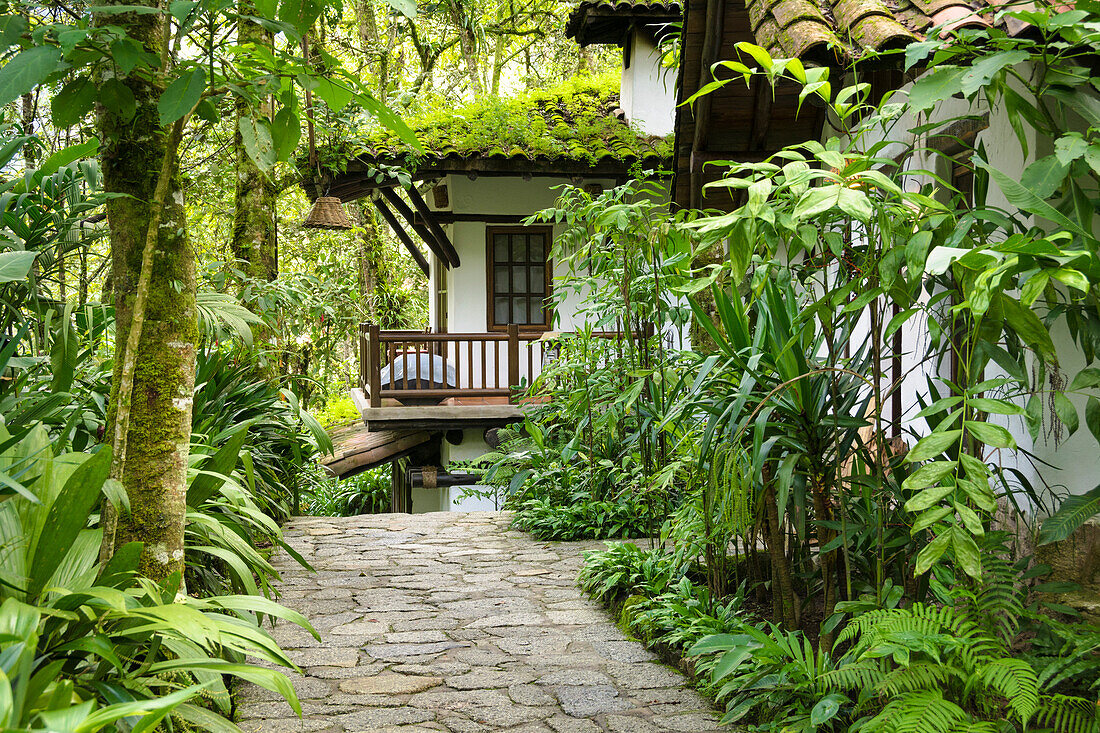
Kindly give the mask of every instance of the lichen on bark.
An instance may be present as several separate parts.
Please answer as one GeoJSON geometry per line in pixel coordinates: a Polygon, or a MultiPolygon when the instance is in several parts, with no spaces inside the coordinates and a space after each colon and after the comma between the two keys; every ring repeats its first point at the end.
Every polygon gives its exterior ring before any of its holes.
{"type": "MultiPolygon", "coordinates": [[[[157,582],[183,570],[183,543],[186,509],[186,473],[189,450],[197,336],[195,257],[188,235],[177,160],[169,160],[170,180],[157,232],[143,326],[137,350],[125,456],[120,479],[129,497],[130,511],[117,519],[116,546],[135,540],[145,543],[138,571],[157,582]]],[[[136,98],[136,113],[128,120],[100,106],[97,121],[101,142],[100,155],[105,191],[126,194],[108,202],[117,345],[125,344],[134,318],[134,304],[153,207],[149,199],[156,186],[168,148],[168,132],[159,125],[158,103],[164,88],[158,80],[134,74],[123,79],[136,98]]],[[[121,26],[149,52],[161,56],[164,34],[162,14],[108,13],[96,21],[121,26]]],[[[115,358],[109,426],[115,424],[123,359],[115,358]]]]}

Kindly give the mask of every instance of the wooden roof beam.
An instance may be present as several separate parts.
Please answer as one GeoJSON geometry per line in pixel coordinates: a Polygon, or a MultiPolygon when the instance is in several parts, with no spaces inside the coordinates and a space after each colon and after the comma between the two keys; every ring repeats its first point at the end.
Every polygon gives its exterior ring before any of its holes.
{"type": "MultiPolygon", "coordinates": [[[[710,81],[711,68],[718,59],[722,40],[725,15],[724,0],[706,0],[706,23],[701,53],[698,85],[700,89],[710,81]]],[[[709,143],[709,127],[713,93],[707,94],[696,100],[694,112],[695,122],[691,151],[691,157],[707,151],[709,143]]],[[[691,171],[690,175],[691,187],[691,208],[700,208],[702,200],[702,175],[691,171]]]]}
{"type": "Polygon", "coordinates": [[[371,198],[372,202],[381,215],[415,260],[425,276],[430,276],[430,267],[428,261],[393,213],[380,198],[371,198]]]}
{"type": "Polygon", "coordinates": [[[413,186],[408,189],[408,195],[416,210],[428,225],[429,230],[440,244],[454,268],[460,266],[460,260],[456,250],[437,220],[433,211],[429,207],[417,189],[413,186]]]}
{"type": "Polygon", "coordinates": [[[414,213],[407,203],[399,196],[394,188],[384,188],[380,190],[383,196],[394,211],[401,215],[413,230],[425,243],[432,252],[448,270],[451,266],[451,261],[447,256],[445,251],[440,244],[427,228],[418,224],[415,220],[414,213]]]}

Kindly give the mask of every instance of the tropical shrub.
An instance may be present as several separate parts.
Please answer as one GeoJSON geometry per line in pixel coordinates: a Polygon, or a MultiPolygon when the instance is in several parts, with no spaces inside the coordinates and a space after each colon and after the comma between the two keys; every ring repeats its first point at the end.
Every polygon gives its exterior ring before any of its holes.
{"type": "Polygon", "coordinates": [[[281,694],[298,710],[294,689],[280,671],[245,663],[248,656],[274,665],[296,668],[259,623],[266,617],[284,618],[313,631],[303,616],[257,596],[225,595],[199,600],[187,595],[178,574],[159,586],[136,575],[141,543],[121,546],[107,564],[97,562],[102,531],[93,525],[92,509],[101,501],[114,501],[123,512],[128,508],[126,497],[116,481],[106,479],[112,455],[106,446],[93,454],[69,452],[54,456],[47,430],[40,425],[17,437],[0,428],[0,470],[5,487],[0,504],[0,665],[0,716],[5,729],[56,729],[97,731],[123,718],[139,719],[134,729],[151,730],[167,715],[210,730],[234,730],[224,718],[233,710],[226,680],[233,677],[249,680],[281,694]]]}
{"type": "Polygon", "coordinates": [[[305,500],[305,506],[308,514],[319,516],[351,516],[382,513],[389,511],[391,497],[391,466],[384,466],[379,468],[367,470],[352,476],[339,479],[327,476],[319,477],[309,492],[305,500]]]}

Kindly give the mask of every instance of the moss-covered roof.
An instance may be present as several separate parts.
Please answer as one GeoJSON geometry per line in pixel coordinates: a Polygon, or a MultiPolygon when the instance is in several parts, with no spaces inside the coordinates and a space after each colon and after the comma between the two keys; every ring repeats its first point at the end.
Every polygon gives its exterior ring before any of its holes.
{"type": "Polygon", "coordinates": [[[365,161],[411,165],[454,158],[468,159],[487,158],[539,161],[620,162],[627,166],[641,160],[659,165],[671,158],[672,138],[651,136],[640,133],[624,121],[619,107],[618,78],[609,76],[576,78],[556,87],[535,91],[510,99],[487,98],[458,109],[436,112],[408,122],[425,152],[421,156],[394,134],[385,132],[367,138],[353,156],[365,161]]]}
{"type": "Polygon", "coordinates": [[[566,26],[566,36],[575,40],[582,46],[592,44],[620,44],[628,28],[640,23],[657,29],[679,19],[682,13],[682,3],[678,0],[581,0],[571,13],[566,26]]]}

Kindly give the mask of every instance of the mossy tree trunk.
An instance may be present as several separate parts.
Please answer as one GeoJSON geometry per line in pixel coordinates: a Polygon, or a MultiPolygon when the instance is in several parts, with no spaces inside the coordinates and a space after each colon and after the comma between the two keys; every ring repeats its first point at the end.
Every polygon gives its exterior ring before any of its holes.
{"type": "MultiPolygon", "coordinates": [[[[127,194],[108,203],[117,346],[126,344],[134,318],[134,308],[147,237],[154,214],[154,203],[150,201],[163,169],[170,176],[156,234],[143,326],[134,356],[133,386],[120,479],[128,494],[131,512],[118,517],[114,546],[137,540],[145,543],[138,570],[156,582],[183,570],[187,467],[190,439],[197,335],[194,252],[187,236],[183,197],[175,151],[168,146],[168,131],[159,125],[158,103],[164,90],[159,82],[133,75],[123,80],[136,97],[136,114],[129,120],[101,107],[98,114],[104,187],[109,192],[127,194]]],[[[112,12],[97,19],[101,23],[121,26],[149,52],[163,58],[165,33],[163,15],[112,12]]],[[[116,352],[109,425],[113,426],[120,402],[123,355],[116,352]]],[[[156,0],[139,3],[152,7],[156,0]]]]}
{"type": "MultiPolygon", "coordinates": [[[[238,123],[235,129],[234,144],[236,180],[234,229],[231,240],[231,252],[246,275],[252,278],[267,281],[274,280],[278,273],[276,206],[278,192],[270,176],[260,169],[245,150],[238,123]]],[[[241,19],[238,30],[239,45],[272,46],[273,35],[257,23],[241,19]]],[[[256,15],[254,4],[249,0],[240,0],[241,15],[256,15]]],[[[237,100],[237,121],[250,115],[247,104],[237,100]]]]}

